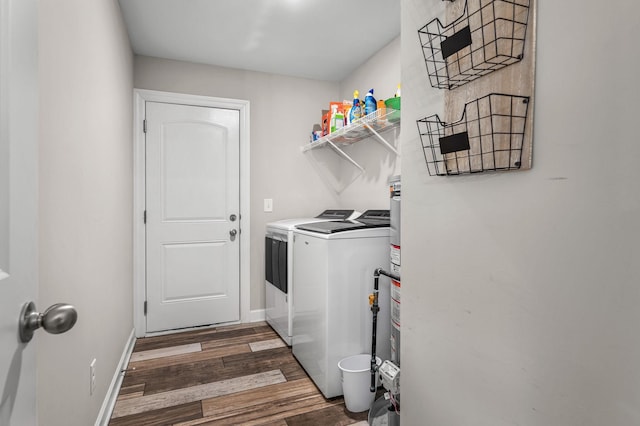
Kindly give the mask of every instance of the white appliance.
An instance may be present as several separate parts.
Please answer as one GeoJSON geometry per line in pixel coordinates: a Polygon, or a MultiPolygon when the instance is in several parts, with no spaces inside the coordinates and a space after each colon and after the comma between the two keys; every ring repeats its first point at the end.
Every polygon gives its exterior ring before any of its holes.
{"type": "MultiPolygon", "coordinates": [[[[354,221],[331,222],[297,225],[293,240],[295,264],[293,275],[296,286],[294,297],[294,313],[292,349],[294,355],[327,399],[342,395],[341,374],[337,364],[341,359],[349,356],[371,352],[372,317],[368,297],[373,292],[374,270],[389,264],[389,210],[369,210],[354,221]]],[[[376,354],[382,359],[389,359],[390,353],[389,279],[381,277],[379,284],[379,306],[376,354]]]]}
{"type": "MultiPolygon", "coordinates": [[[[395,176],[390,179],[390,218],[391,222],[390,233],[390,271],[398,276],[401,275],[401,176],[395,176]]],[[[401,324],[401,281],[391,280],[390,290],[391,334],[390,340],[391,348],[391,355],[390,360],[400,367],[400,360],[401,334],[400,330],[401,324]]]]}
{"type": "Polygon", "coordinates": [[[266,321],[280,336],[287,344],[291,347],[292,331],[292,311],[294,287],[292,274],[293,264],[293,245],[288,242],[293,240],[293,229],[298,224],[329,221],[338,221],[357,217],[360,213],[353,210],[326,210],[314,218],[303,218],[289,219],[268,223],[266,227],[265,244],[265,297],[266,321]]]}

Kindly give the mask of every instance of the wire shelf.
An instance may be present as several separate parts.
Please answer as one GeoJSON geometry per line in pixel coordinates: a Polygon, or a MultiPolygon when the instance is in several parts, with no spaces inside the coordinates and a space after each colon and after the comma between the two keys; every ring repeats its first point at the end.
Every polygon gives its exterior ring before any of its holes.
{"type": "Polygon", "coordinates": [[[431,21],[418,31],[430,81],[432,87],[442,89],[453,89],[519,61],[523,58],[530,0],[465,0],[463,15],[446,26],[437,18],[431,21]]]}
{"type": "Polygon", "coordinates": [[[513,170],[521,168],[525,129],[530,97],[505,94],[492,93],[465,104],[461,120],[451,123],[442,122],[437,114],[416,121],[429,174],[438,176],[468,174],[489,171],[513,170]]]}
{"type": "MultiPolygon", "coordinates": [[[[303,152],[331,143],[337,145],[349,145],[374,135],[399,127],[400,123],[399,114],[399,110],[388,108],[383,108],[375,111],[334,132],[308,144],[302,148],[303,152]]],[[[398,153],[393,149],[394,153],[398,153]]]]}

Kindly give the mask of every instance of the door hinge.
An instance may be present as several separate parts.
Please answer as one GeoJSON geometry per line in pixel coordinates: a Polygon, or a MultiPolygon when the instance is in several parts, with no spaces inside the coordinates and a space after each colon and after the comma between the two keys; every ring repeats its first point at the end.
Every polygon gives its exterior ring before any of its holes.
{"type": "Polygon", "coordinates": [[[147,313],[147,301],[144,301],[144,306],[143,311],[144,309],[144,314],[146,317],[147,313]]]}
{"type": "Polygon", "coordinates": [[[147,133],[147,123],[145,118],[143,121],[143,133],[147,133]]]}
{"type": "Polygon", "coordinates": [[[146,209],[143,213],[143,223],[146,224],[147,218],[147,214],[146,209]]]}

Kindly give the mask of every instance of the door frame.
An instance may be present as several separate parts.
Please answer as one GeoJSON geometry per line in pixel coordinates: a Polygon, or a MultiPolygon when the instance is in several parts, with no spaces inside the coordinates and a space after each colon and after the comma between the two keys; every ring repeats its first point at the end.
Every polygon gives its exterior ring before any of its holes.
{"type": "Polygon", "coordinates": [[[146,167],[145,156],[145,135],[143,125],[146,110],[145,105],[146,101],[238,110],[240,118],[240,219],[239,225],[240,261],[239,283],[240,287],[240,323],[250,322],[250,132],[250,101],[222,98],[140,89],[134,89],[134,135],[133,158],[133,316],[136,337],[143,337],[147,335],[144,307],[146,296],[146,249],[145,238],[146,232],[143,215],[145,208],[146,180],[145,171],[146,167]]]}

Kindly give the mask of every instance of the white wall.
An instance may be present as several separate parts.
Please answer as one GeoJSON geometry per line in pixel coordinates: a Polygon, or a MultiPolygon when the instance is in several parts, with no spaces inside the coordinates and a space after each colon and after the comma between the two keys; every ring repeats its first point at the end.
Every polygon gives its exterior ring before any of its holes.
{"type": "Polygon", "coordinates": [[[402,425],[445,425],[640,425],[640,341],[637,330],[640,323],[639,257],[640,176],[637,125],[640,54],[635,43],[640,5],[632,0],[609,2],[539,2],[533,170],[459,177],[429,177],[413,122],[442,108],[428,81],[416,30],[432,18],[428,11],[441,1],[402,0],[403,159],[402,312],[402,425]]]}
{"type": "MultiPolygon", "coordinates": [[[[400,174],[401,158],[379,143],[375,136],[349,147],[345,147],[345,151],[361,165],[366,171],[351,184],[347,185],[340,195],[344,207],[352,206],[361,211],[369,209],[389,209],[389,198],[388,183],[389,177],[400,174]]],[[[400,35],[374,55],[340,83],[340,89],[341,99],[353,100],[353,91],[357,89],[360,93],[360,99],[364,100],[365,96],[369,89],[374,88],[374,97],[378,100],[384,100],[394,96],[398,85],[401,81],[401,42],[400,35]]],[[[398,128],[380,134],[400,152],[400,129],[398,128]]],[[[347,183],[354,172],[354,168],[345,163],[341,178],[347,183]]]]}
{"type": "Polygon", "coordinates": [[[251,310],[264,309],[264,229],[268,222],[285,218],[314,216],[326,208],[339,207],[338,196],[325,186],[300,149],[309,139],[313,124],[320,122],[322,108],[337,96],[338,90],[334,83],[176,61],[147,57],[135,56],[135,88],[229,98],[250,100],[251,224],[251,310]],[[263,201],[266,197],[273,199],[273,213],[263,212],[263,201]]]}
{"type": "Polygon", "coordinates": [[[116,0],[85,1],[81,0],[40,0],[39,5],[40,131],[39,163],[40,281],[38,307],[42,310],[53,303],[66,302],[77,306],[78,323],[68,333],[56,336],[41,332],[38,336],[38,407],[40,424],[50,426],[86,426],[94,423],[133,326],[132,315],[132,121],[133,57],[116,0]],[[93,396],[89,396],[89,364],[93,358],[97,358],[97,387],[93,396]]]}
{"type": "Polygon", "coordinates": [[[357,89],[360,93],[360,99],[364,100],[364,98],[369,89],[373,88],[376,99],[386,99],[394,96],[401,77],[401,39],[399,34],[395,39],[382,48],[339,83],[340,91],[340,100],[344,99],[353,100],[353,91],[357,89]]]}
{"type": "MultiPolygon", "coordinates": [[[[267,223],[286,218],[315,216],[326,208],[388,208],[388,192],[386,182],[396,164],[395,158],[373,141],[367,142],[366,151],[359,158],[369,166],[368,173],[347,188],[353,196],[347,196],[334,190],[331,179],[340,180],[350,167],[330,150],[314,150],[305,154],[299,149],[308,143],[313,124],[321,124],[321,110],[329,108],[329,102],[342,100],[339,83],[305,79],[140,56],[135,56],[134,84],[135,88],[248,100],[251,104],[251,197],[251,310],[264,309],[264,231],[267,223]],[[274,211],[270,213],[263,212],[263,201],[266,197],[273,199],[274,211]]],[[[348,87],[356,86],[388,87],[386,97],[393,95],[400,75],[399,38],[373,57],[347,81],[348,87]]]]}

